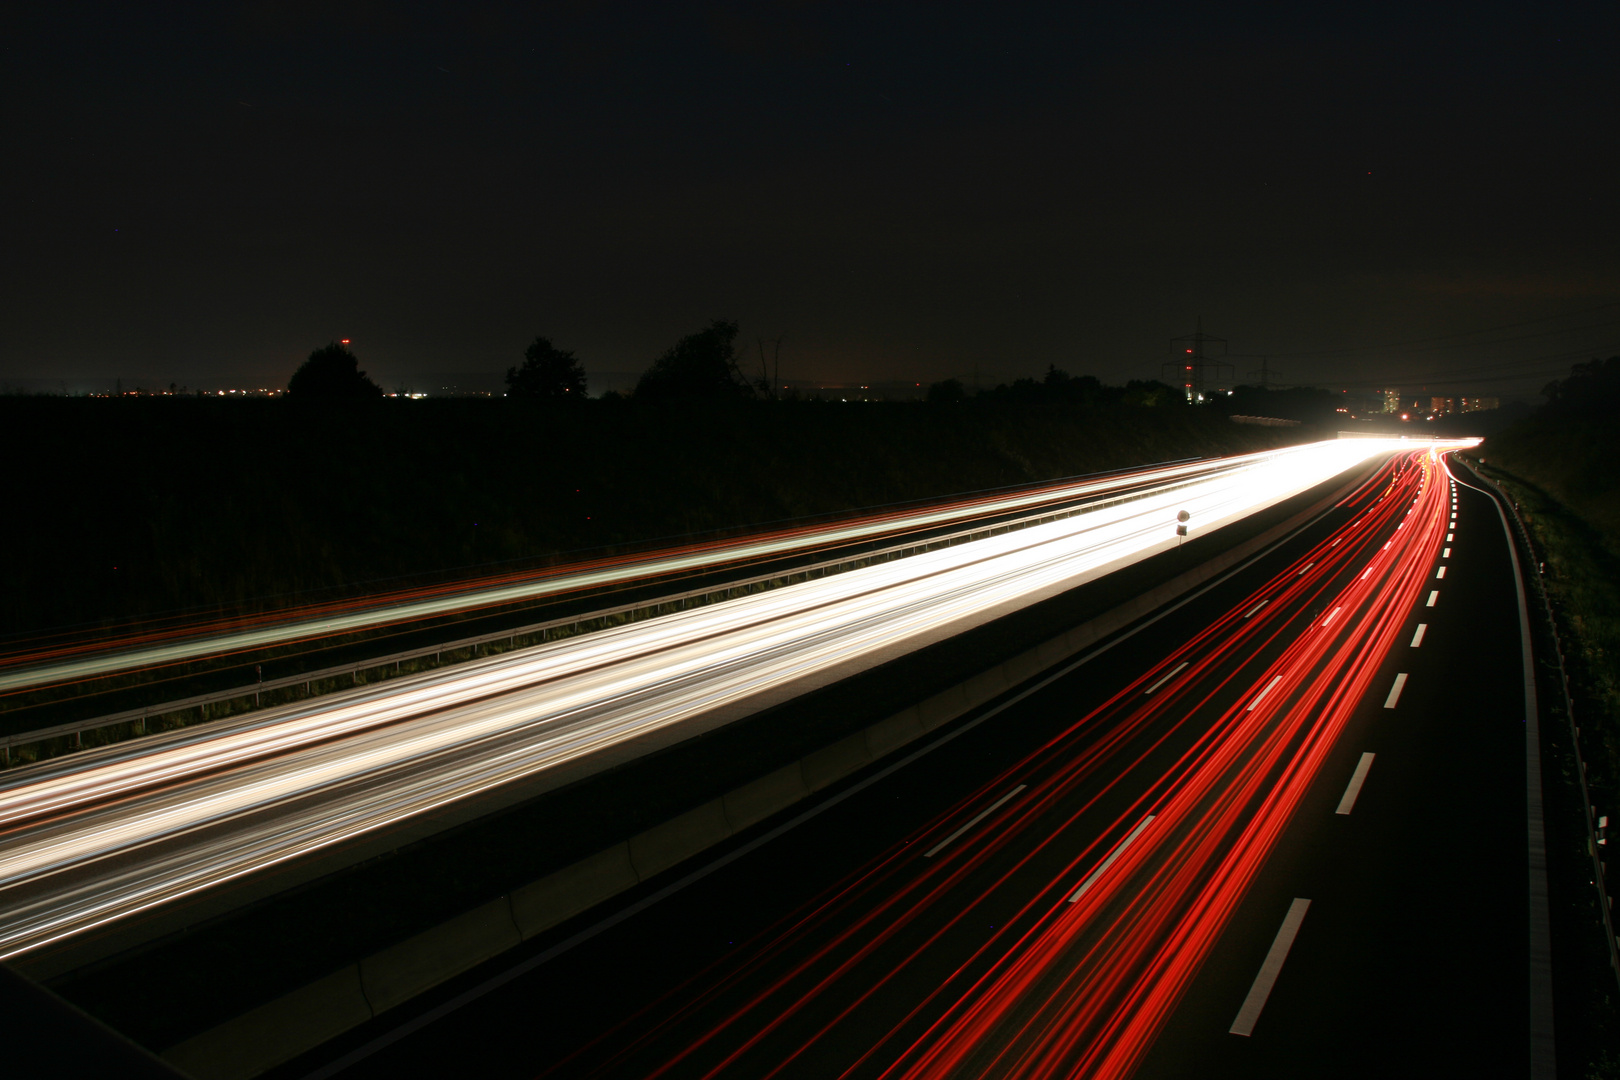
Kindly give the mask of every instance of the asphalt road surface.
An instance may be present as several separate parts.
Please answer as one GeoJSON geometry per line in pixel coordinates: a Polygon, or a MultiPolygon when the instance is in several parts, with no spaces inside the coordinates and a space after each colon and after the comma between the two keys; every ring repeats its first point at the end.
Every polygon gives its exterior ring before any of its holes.
{"type": "Polygon", "coordinates": [[[888,761],[853,779],[824,810],[628,918],[600,926],[667,883],[648,885],[276,1071],[278,1076],[428,1073],[527,1076],[1139,1075],[1150,1076],[1524,1075],[1530,1071],[1523,688],[1518,617],[1507,543],[1490,500],[1414,460],[1387,488],[1336,511],[1259,562],[1065,673],[1055,672],[951,730],[949,739],[899,768],[888,761]],[[491,980],[595,927],[588,938],[484,993],[491,980]]]}

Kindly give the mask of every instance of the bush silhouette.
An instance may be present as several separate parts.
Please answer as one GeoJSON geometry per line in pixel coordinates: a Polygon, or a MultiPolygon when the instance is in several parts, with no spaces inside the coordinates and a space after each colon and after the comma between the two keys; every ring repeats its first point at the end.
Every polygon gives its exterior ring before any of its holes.
{"type": "Polygon", "coordinates": [[[684,337],[655,362],[639,379],[634,396],[639,400],[697,399],[723,400],[740,400],[752,397],[753,392],[739,368],[734,343],[739,328],[738,323],[716,320],[703,330],[684,337]]]}
{"type": "Polygon", "coordinates": [[[315,350],[293,375],[288,384],[288,395],[295,400],[355,400],[376,399],[382,396],[382,389],[367,377],[365,372],[359,369],[357,357],[346,347],[336,342],[315,350]]]}
{"type": "Polygon", "coordinates": [[[525,349],[525,360],[522,366],[509,368],[505,377],[510,397],[552,400],[584,399],[586,395],[586,377],[582,366],[577,360],[573,352],[556,349],[548,338],[538,337],[525,349]]]}

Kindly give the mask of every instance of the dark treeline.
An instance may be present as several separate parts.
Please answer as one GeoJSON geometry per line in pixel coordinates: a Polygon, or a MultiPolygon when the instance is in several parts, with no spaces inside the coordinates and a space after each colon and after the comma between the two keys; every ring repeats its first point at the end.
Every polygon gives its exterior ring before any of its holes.
{"type": "MultiPolygon", "coordinates": [[[[1027,404],[1070,404],[1089,408],[1132,407],[1189,407],[1184,389],[1155,380],[1132,380],[1121,386],[1109,386],[1088,375],[1075,376],[1051,365],[1043,377],[1018,379],[978,393],[972,399],[1027,404]]],[[[1330,390],[1310,387],[1268,388],[1240,384],[1228,394],[1214,394],[1198,407],[1224,415],[1249,415],[1294,420],[1311,424],[1333,424],[1340,401],[1330,390]]],[[[929,387],[929,401],[969,400],[968,393],[959,380],[947,380],[929,387]]]]}
{"type": "Polygon", "coordinates": [[[1620,481],[1613,466],[1620,444],[1620,356],[1576,364],[1567,378],[1548,383],[1542,392],[1546,402],[1517,424],[1489,437],[1481,453],[1492,462],[1545,489],[1595,527],[1600,541],[1615,555],[1620,557],[1620,481]]]}
{"type": "MultiPolygon", "coordinates": [[[[1570,375],[1544,387],[1545,403],[1527,418],[1488,438],[1476,453],[1486,471],[1510,492],[1532,535],[1535,551],[1530,569],[1545,592],[1560,638],[1557,654],[1545,639],[1535,644],[1540,673],[1548,863],[1553,939],[1565,958],[1553,967],[1564,987],[1560,1000],[1561,1061],[1567,1056],[1562,1039],[1571,1042],[1570,1060],[1594,1062],[1584,1076],[1620,1076],[1620,1017],[1615,1008],[1614,981],[1598,893],[1593,887],[1588,814],[1614,817],[1620,808],[1620,609],[1620,482],[1614,466],[1620,451],[1620,355],[1575,365],[1570,375]],[[1566,714],[1558,684],[1563,679],[1572,705],[1566,714]],[[1573,752],[1577,729],[1582,761],[1578,767],[1573,752]],[[1584,770],[1585,792],[1576,778],[1584,770]]],[[[1606,888],[1612,898],[1618,879],[1610,875],[1606,888]]]]}
{"type": "Polygon", "coordinates": [[[698,534],[1166,460],[1249,451],[1306,437],[1306,432],[1236,426],[1211,409],[1007,402],[992,395],[962,405],[685,400],[648,401],[639,393],[628,399],[549,401],[542,398],[319,401],[197,398],[0,398],[0,448],[10,466],[0,630],[7,636],[201,609],[247,612],[429,579],[543,565],[581,552],[684,539],[698,534]]]}

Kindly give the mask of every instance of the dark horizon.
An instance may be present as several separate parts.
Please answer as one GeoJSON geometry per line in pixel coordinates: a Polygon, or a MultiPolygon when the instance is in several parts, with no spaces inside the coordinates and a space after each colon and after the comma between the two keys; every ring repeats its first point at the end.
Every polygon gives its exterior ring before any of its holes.
{"type": "Polygon", "coordinates": [[[537,333],[579,354],[596,393],[631,379],[676,339],[721,316],[742,322],[741,343],[783,336],[782,373],[790,381],[848,383],[978,377],[985,386],[1058,368],[1116,383],[1159,377],[1174,338],[1202,328],[1229,341],[1236,383],[1267,362],[1280,382],[1366,389],[1386,385],[1530,400],[1575,362],[1620,352],[1613,106],[1620,79],[1606,53],[1620,19],[1610,6],[1206,10],[1177,3],[1127,12],[793,5],[497,5],[483,12],[268,3],[154,16],[111,5],[5,13],[8,225],[0,386],[112,383],[280,386],[312,348],[345,337],[384,387],[505,371],[537,333]]]}

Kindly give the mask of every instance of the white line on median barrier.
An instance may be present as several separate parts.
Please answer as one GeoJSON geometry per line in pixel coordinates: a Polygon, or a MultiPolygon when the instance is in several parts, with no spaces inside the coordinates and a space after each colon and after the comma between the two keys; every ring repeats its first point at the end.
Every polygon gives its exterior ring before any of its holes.
{"type": "Polygon", "coordinates": [[[1337,815],[1350,815],[1375,756],[1372,752],[1364,752],[1354,770],[1353,774],[1336,811],[1337,815]]]}
{"type": "Polygon", "coordinates": [[[1246,1037],[1250,1036],[1273,988],[1310,903],[1309,899],[1295,898],[1291,904],[1276,937],[1246,998],[1230,1029],[1230,1033],[1246,1037]]]}
{"type": "Polygon", "coordinates": [[[992,813],[1025,789],[1027,785],[1020,784],[990,806],[981,812],[924,854],[924,858],[931,857],[960,837],[982,821],[986,817],[992,813]]]}

